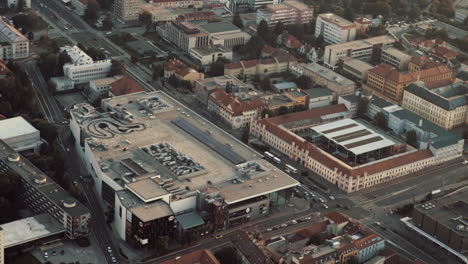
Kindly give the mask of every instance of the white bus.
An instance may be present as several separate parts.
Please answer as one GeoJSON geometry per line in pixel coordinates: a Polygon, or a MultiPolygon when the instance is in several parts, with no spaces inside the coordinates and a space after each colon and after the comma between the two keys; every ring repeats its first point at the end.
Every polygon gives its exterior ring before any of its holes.
{"type": "Polygon", "coordinates": [[[297,169],[294,167],[288,164],[285,165],[285,166],[287,170],[288,170],[292,173],[294,174],[297,173],[297,169]]]}
{"type": "Polygon", "coordinates": [[[274,162],[278,163],[276,164],[281,164],[281,159],[280,159],[277,157],[273,157],[274,162]]]}
{"type": "Polygon", "coordinates": [[[269,158],[273,159],[275,156],[269,152],[267,151],[265,151],[264,154],[266,156],[269,158]]]}

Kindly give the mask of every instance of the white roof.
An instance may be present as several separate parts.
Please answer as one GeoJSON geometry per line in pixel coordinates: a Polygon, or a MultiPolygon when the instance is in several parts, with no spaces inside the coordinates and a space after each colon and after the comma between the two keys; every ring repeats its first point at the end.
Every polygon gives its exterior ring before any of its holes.
{"type": "Polygon", "coordinates": [[[0,121],[0,139],[4,140],[10,138],[16,137],[18,136],[30,134],[38,132],[39,131],[35,128],[22,117],[20,116],[3,120],[0,121]]]}
{"type": "Polygon", "coordinates": [[[363,154],[375,150],[395,145],[393,141],[387,138],[383,135],[359,123],[352,119],[345,119],[343,120],[337,121],[318,126],[312,127],[313,130],[321,134],[330,140],[343,147],[356,155],[363,154]]]}
{"type": "Polygon", "coordinates": [[[42,214],[32,217],[30,217],[4,224],[0,226],[3,230],[3,243],[5,248],[14,246],[32,241],[56,234],[65,231],[65,230],[61,224],[51,216],[48,214],[42,214]]]}
{"type": "Polygon", "coordinates": [[[76,46],[65,46],[59,49],[62,51],[60,52],[65,51],[69,55],[73,64],[78,65],[82,65],[91,64],[93,63],[93,59],[89,56],[86,53],[76,46]]]}

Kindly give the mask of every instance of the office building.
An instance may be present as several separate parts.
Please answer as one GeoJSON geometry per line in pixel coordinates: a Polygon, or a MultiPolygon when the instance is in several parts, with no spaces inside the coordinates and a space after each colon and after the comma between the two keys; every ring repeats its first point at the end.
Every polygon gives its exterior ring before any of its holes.
{"type": "Polygon", "coordinates": [[[209,35],[211,43],[215,45],[221,45],[228,49],[232,49],[233,47],[247,43],[250,38],[250,35],[229,22],[217,22],[213,23],[210,23],[197,26],[209,35]]]}
{"type": "Polygon", "coordinates": [[[111,77],[108,77],[89,81],[89,85],[87,88],[84,92],[85,95],[88,99],[91,102],[99,98],[107,97],[110,87],[111,89],[111,84],[117,80],[123,77],[124,76],[115,76],[111,77]]]}
{"type": "Polygon", "coordinates": [[[392,47],[387,48],[382,50],[381,58],[381,62],[389,64],[395,67],[401,71],[406,71],[408,67],[409,62],[412,58],[411,56],[393,47],[392,47]]]}
{"type": "Polygon", "coordinates": [[[284,1],[284,2],[280,4],[271,4],[257,10],[256,17],[256,23],[259,25],[262,20],[266,21],[269,27],[274,27],[280,21],[283,25],[296,24],[306,24],[310,22],[313,18],[314,8],[301,2],[299,2],[294,0],[284,1]]]}
{"type": "Polygon", "coordinates": [[[108,59],[95,61],[88,55],[76,46],[67,46],[60,48],[60,52],[65,52],[71,57],[71,62],[63,65],[64,78],[65,77],[71,80],[76,84],[88,83],[89,81],[106,77],[109,75],[111,68],[111,60],[108,59]]]}
{"type": "Polygon", "coordinates": [[[358,59],[369,62],[372,60],[378,61],[380,58],[382,49],[393,46],[397,40],[389,35],[383,35],[375,37],[361,40],[357,40],[344,43],[340,43],[326,46],[323,57],[324,65],[332,69],[336,69],[341,58],[346,57],[350,57],[358,59]]]}
{"type": "Polygon", "coordinates": [[[220,45],[211,45],[213,46],[196,47],[191,49],[190,51],[190,55],[201,65],[208,65],[215,62],[219,59],[223,58],[228,60],[232,60],[233,56],[233,54],[232,49],[225,48],[224,46],[220,45]]]}
{"type": "Polygon", "coordinates": [[[380,96],[383,96],[395,102],[400,102],[402,99],[404,89],[409,85],[417,81],[429,82],[449,80],[452,78],[452,71],[444,65],[437,66],[437,67],[420,70],[421,71],[403,73],[394,67],[388,64],[382,64],[369,70],[367,82],[363,87],[365,89],[373,92],[380,96]]]}
{"type": "Polygon", "coordinates": [[[0,139],[2,140],[12,148],[16,151],[25,154],[39,153],[41,146],[43,142],[40,137],[40,132],[29,123],[23,118],[23,117],[19,116],[17,117],[1,120],[0,121],[0,139]]]}
{"type": "Polygon", "coordinates": [[[311,63],[309,64],[296,64],[291,67],[291,72],[298,76],[302,75],[310,77],[314,83],[321,85],[337,93],[337,95],[344,95],[349,94],[354,92],[355,88],[355,83],[341,75],[327,68],[316,63],[311,63]]]}
{"type": "Polygon", "coordinates": [[[402,107],[409,110],[426,119],[447,130],[449,130],[459,126],[468,124],[468,85],[462,82],[460,82],[434,89],[431,89],[422,82],[415,82],[407,87],[403,94],[402,107]]]}
{"type": "Polygon", "coordinates": [[[11,60],[23,59],[29,57],[29,41],[24,35],[2,18],[0,18],[0,59],[4,60],[8,60],[13,59],[11,60]]]}
{"type": "Polygon", "coordinates": [[[199,237],[208,236],[213,231],[222,230],[266,216],[272,207],[287,204],[293,187],[298,186],[298,182],[269,163],[247,146],[162,92],[158,91],[149,93],[140,93],[104,99],[101,105],[104,112],[98,112],[89,104],[78,104],[70,111],[71,117],[70,126],[78,148],[88,172],[94,180],[97,192],[104,202],[114,207],[113,229],[120,238],[135,246],[152,248],[156,247],[161,236],[167,236],[171,239],[183,241],[190,237],[199,237]]]}
{"type": "Polygon", "coordinates": [[[357,59],[349,57],[345,57],[341,59],[342,61],[342,73],[347,76],[362,83],[366,81],[368,75],[368,71],[374,67],[374,66],[364,61],[357,59]]]}
{"type": "Polygon", "coordinates": [[[412,222],[417,226],[419,230],[424,232],[426,237],[433,241],[438,240],[461,255],[460,253],[466,252],[468,249],[468,234],[466,218],[466,214],[468,207],[467,200],[468,194],[467,190],[460,190],[458,192],[420,204],[414,206],[412,222]]]}
{"type": "Polygon", "coordinates": [[[354,23],[332,13],[324,13],[317,16],[315,31],[315,38],[322,36],[325,42],[332,44],[342,43],[349,42],[355,40],[356,36],[356,26],[354,23]]]}
{"type": "Polygon", "coordinates": [[[126,24],[134,24],[138,23],[139,19],[139,9],[140,1],[138,0],[115,0],[113,6],[113,13],[116,20],[121,23],[126,24]]]}
{"type": "Polygon", "coordinates": [[[21,187],[18,190],[18,196],[19,200],[24,202],[24,205],[36,213],[47,213],[59,221],[65,230],[66,236],[71,239],[83,236],[87,236],[89,232],[91,217],[89,210],[36,167],[28,160],[18,153],[6,143],[0,139],[0,171],[11,172],[19,177],[21,187]]]}
{"type": "Polygon", "coordinates": [[[200,30],[199,28],[192,24],[188,22],[184,21],[179,21],[177,22],[171,22],[166,25],[164,32],[164,37],[170,42],[182,50],[188,53],[191,48],[209,46],[209,34],[200,30]]]}
{"type": "Polygon", "coordinates": [[[265,103],[261,99],[243,100],[237,98],[233,95],[226,92],[219,88],[217,88],[210,93],[208,101],[207,109],[219,117],[227,124],[233,129],[236,129],[248,127],[253,120],[257,120],[261,115],[262,110],[266,107],[265,103]]]}
{"type": "Polygon", "coordinates": [[[334,100],[335,94],[332,90],[325,88],[311,88],[303,91],[308,94],[309,98],[309,104],[308,109],[318,108],[330,105],[332,104],[334,100]]]}

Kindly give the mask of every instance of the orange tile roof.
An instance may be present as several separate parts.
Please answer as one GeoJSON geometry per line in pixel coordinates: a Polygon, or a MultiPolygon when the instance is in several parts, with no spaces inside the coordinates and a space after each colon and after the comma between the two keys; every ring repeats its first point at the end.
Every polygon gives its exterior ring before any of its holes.
{"type": "Polygon", "coordinates": [[[127,77],[124,77],[110,84],[111,87],[110,90],[111,93],[116,96],[124,95],[144,91],[144,89],[131,79],[127,77]]]}
{"type": "Polygon", "coordinates": [[[328,221],[324,221],[322,222],[313,224],[304,228],[304,229],[299,230],[296,234],[297,234],[305,238],[310,238],[312,235],[320,233],[326,230],[326,226],[327,227],[329,223],[328,221]]]}
{"type": "Polygon", "coordinates": [[[434,54],[436,56],[442,57],[447,59],[451,59],[457,57],[460,53],[451,49],[445,48],[447,47],[437,46],[439,47],[435,47],[430,50],[430,53],[434,54]]]}
{"type": "Polygon", "coordinates": [[[423,56],[416,56],[418,57],[413,57],[410,61],[410,62],[415,64],[425,69],[425,68],[429,68],[436,67],[442,65],[442,64],[428,58],[429,57],[423,56]]]}
{"type": "Polygon", "coordinates": [[[254,59],[254,60],[241,61],[241,62],[245,68],[255,67],[257,65],[258,61],[254,59]]]}
{"type": "Polygon", "coordinates": [[[403,73],[399,72],[396,68],[388,64],[382,64],[369,70],[370,72],[386,79],[394,82],[398,84],[402,84],[419,80],[420,79],[424,79],[429,77],[451,72],[451,71],[447,66],[440,64],[436,67],[425,69],[411,73],[403,73]]]}
{"type": "Polygon", "coordinates": [[[336,211],[332,211],[324,215],[325,217],[338,224],[344,223],[345,222],[349,222],[349,219],[347,217],[340,213],[336,211]]]}
{"type": "Polygon", "coordinates": [[[231,94],[228,94],[219,88],[215,88],[209,96],[210,100],[215,103],[222,107],[232,114],[232,116],[241,116],[244,112],[262,108],[266,106],[264,102],[259,99],[255,99],[246,101],[245,102],[241,102],[231,94]]]}
{"type": "Polygon", "coordinates": [[[238,69],[242,68],[242,66],[241,62],[232,62],[234,63],[225,64],[225,69],[238,69]]]}
{"type": "Polygon", "coordinates": [[[177,59],[170,59],[172,60],[165,61],[164,64],[164,70],[169,72],[173,72],[173,73],[178,75],[182,77],[186,76],[189,73],[193,70],[189,67],[183,62],[177,59]]]}
{"type": "Polygon", "coordinates": [[[276,50],[276,49],[268,45],[265,45],[263,49],[262,47],[261,53],[264,54],[272,55],[276,50]]]}
{"type": "Polygon", "coordinates": [[[159,264],[191,264],[195,263],[204,264],[220,264],[219,260],[215,257],[211,250],[199,250],[173,259],[162,262],[159,264]]]}

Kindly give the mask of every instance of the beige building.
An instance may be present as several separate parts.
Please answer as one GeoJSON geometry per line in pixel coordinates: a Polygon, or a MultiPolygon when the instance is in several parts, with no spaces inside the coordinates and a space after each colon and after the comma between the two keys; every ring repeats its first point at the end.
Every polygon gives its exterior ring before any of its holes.
{"type": "Polygon", "coordinates": [[[224,72],[225,75],[243,76],[251,77],[255,75],[259,75],[261,76],[288,71],[292,69],[291,68],[297,60],[294,56],[279,52],[272,55],[272,58],[255,60],[242,61],[230,63],[225,65],[224,72]]]}
{"type": "Polygon", "coordinates": [[[357,59],[349,57],[345,57],[340,60],[344,61],[342,63],[342,73],[348,76],[353,79],[360,80],[358,81],[364,82],[367,80],[368,72],[370,69],[374,67],[374,66],[364,61],[357,59]]]}
{"type": "Polygon", "coordinates": [[[172,59],[170,60],[165,62],[164,65],[164,78],[168,79],[172,76],[175,76],[177,79],[182,80],[189,81],[192,83],[198,80],[204,79],[204,74],[197,71],[192,68],[188,67],[186,64],[181,61],[177,59],[172,59]]]}
{"type": "Polygon", "coordinates": [[[468,124],[468,86],[461,82],[430,90],[423,82],[416,82],[407,87],[403,95],[402,106],[407,109],[430,121],[446,130],[449,130],[455,127],[468,124]]]}
{"type": "Polygon", "coordinates": [[[154,22],[167,21],[173,21],[177,19],[178,18],[178,14],[177,14],[171,10],[162,6],[158,6],[150,4],[144,4],[139,6],[140,12],[141,13],[147,12],[151,15],[153,24],[154,22]]]}
{"type": "Polygon", "coordinates": [[[342,43],[351,41],[355,40],[356,36],[356,25],[352,22],[345,19],[335,14],[331,13],[324,13],[317,16],[315,31],[315,37],[323,36],[324,41],[331,44],[342,43]]]}
{"type": "Polygon", "coordinates": [[[220,76],[210,78],[202,79],[195,81],[194,88],[194,92],[197,98],[205,107],[208,103],[209,96],[217,87],[225,91],[230,89],[232,94],[239,97],[243,93],[247,92],[251,87],[234,76],[230,75],[226,75],[220,76]]]}
{"type": "Polygon", "coordinates": [[[226,48],[221,45],[213,45],[211,46],[200,47],[192,48],[190,51],[190,55],[201,65],[208,65],[214,62],[215,62],[219,59],[224,58],[230,60],[232,60],[233,53],[231,49],[226,48]]]}
{"type": "Polygon", "coordinates": [[[216,88],[209,96],[208,104],[207,106],[208,110],[220,117],[233,129],[243,128],[249,126],[252,121],[256,120],[260,117],[262,110],[266,106],[264,102],[259,99],[248,100],[244,101],[237,98],[231,94],[226,93],[221,88],[216,88]]]}
{"type": "Polygon", "coordinates": [[[393,47],[388,47],[390,48],[383,49],[381,55],[381,61],[382,63],[386,63],[391,65],[402,71],[407,70],[408,66],[409,63],[412,57],[409,55],[393,47]]]}
{"type": "Polygon", "coordinates": [[[435,164],[434,156],[430,150],[416,150],[411,148],[407,149],[405,144],[398,143],[380,132],[349,118],[346,107],[342,105],[333,105],[302,112],[294,113],[281,116],[254,121],[251,126],[250,135],[256,137],[269,145],[276,150],[295,160],[348,193],[364,189],[420,170],[435,164]],[[332,146],[339,145],[340,153],[336,152],[337,148],[330,148],[326,142],[333,142],[332,146]],[[312,140],[305,140],[306,135],[312,140]],[[356,134],[356,131],[361,131],[361,134],[356,134]],[[386,153],[390,155],[383,155],[379,153],[386,153]]]}
{"type": "Polygon", "coordinates": [[[200,30],[198,27],[189,22],[183,21],[179,21],[177,22],[171,22],[166,25],[165,32],[164,36],[167,40],[175,45],[182,50],[188,53],[191,48],[209,46],[209,34],[200,30]]]}
{"type": "Polygon", "coordinates": [[[29,57],[29,40],[20,32],[13,26],[9,24],[2,18],[0,18],[0,59],[4,60],[13,59],[13,60],[26,58],[29,57]]]}
{"type": "Polygon", "coordinates": [[[297,76],[304,75],[310,77],[315,83],[323,86],[337,93],[337,95],[344,95],[349,94],[354,92],[355,88],[355,83],[341,75],[331,70],[316,63],[311,63],[309,64],[296,64],[291,67],[291,72],[297,76]]]}
{"type": "Polygon", "coordinates": [[[357,40],[338,44],[329,45],[325,47],[324,58],[323,56],[324,65],[328,67],[333,69],[337,68],[340,59],[347,56],[359,59],[366,61],[370,61],[372,59],[378,59],[380,56],[380,50],[395,45],[396,39],[389,35],[383,35],[375,37],[361,40],[357,40]]]}
{"type": "Polygon", "coordinates": [[[114,15],[117,21],[124,24],[133,24],[138,23],[139,19],[139,10],[140,0],[115,0],[113,5],[114,11],[114,15]]]}

